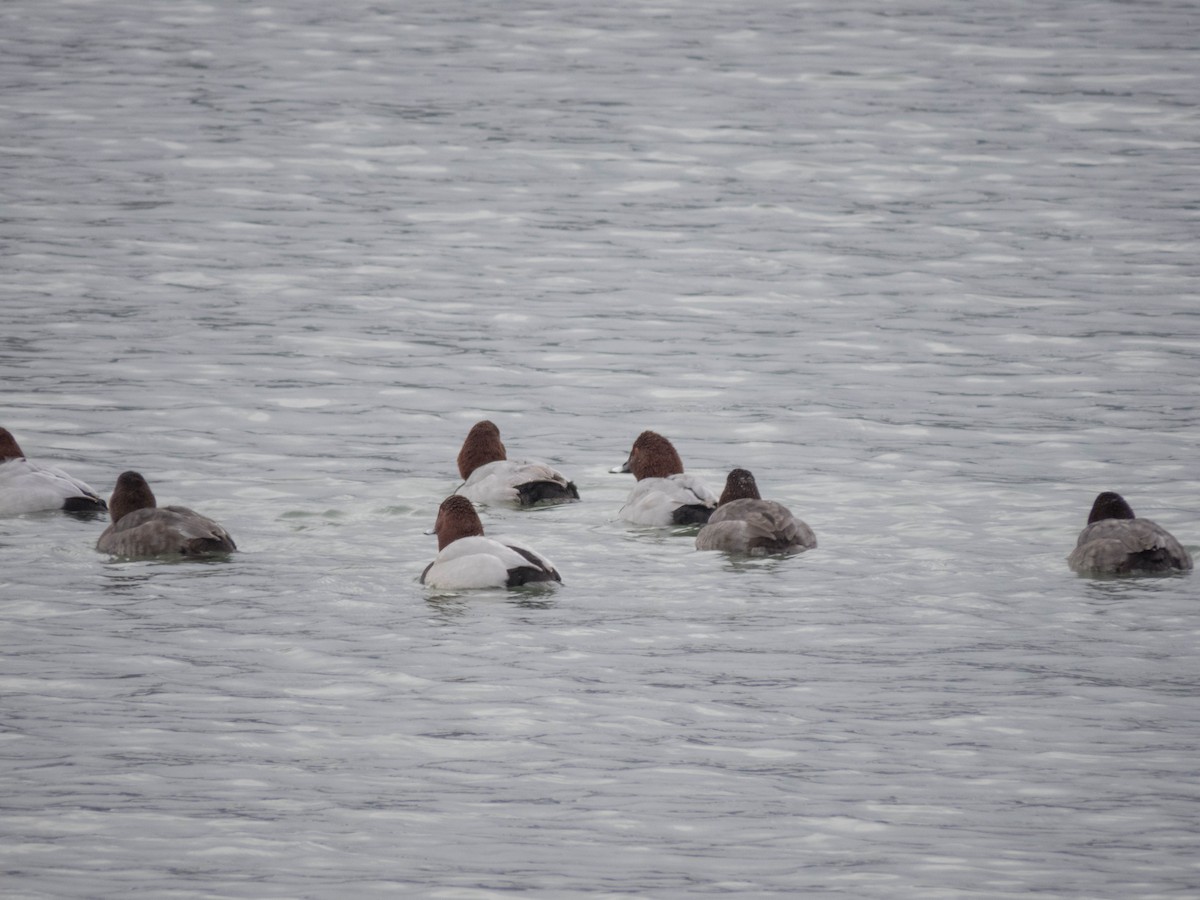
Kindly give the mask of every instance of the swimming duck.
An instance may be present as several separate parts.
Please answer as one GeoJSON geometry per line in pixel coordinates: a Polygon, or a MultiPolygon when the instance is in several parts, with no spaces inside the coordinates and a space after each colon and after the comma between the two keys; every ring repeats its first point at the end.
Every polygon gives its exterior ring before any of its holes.
{"type": "Polygon", "coordinates": [[[198,556],[231,552],[238,548],[226,530],[216,522],[185,507],[177,506],[157,507],[155,497],[143,476],[135,471],[126,471],[120,475],[108,503],[112,522],[97,541],[97,550],[119,556],[140,557],[174,554],[198,556]]]}
{"type": "Polygon", "coordinates": [[[1097,496],[1090,512],[1087,525],[1080,534],[1075,548],[1068,558],[1070,568],[1080,574],[1093,575],[1158,574],[1190,570],[1193,566],[1191,556],[1170,533],[1151,520],[1138,518],[1122,496],[1114,492],[1103,492],[1097,496]]]}
{"type": "Polygon", "coordinates": [[[458,468],[464,483],[454,492],[480,504],[513,504],[524,506],[574,501],[579,499],[578,489],[565,475],[545,463],[532,460],[509,460],[497,426],[492,421],[484,420],[474,425],[469,432],[457,457],[458,468]]]}
{"type": "Polygon", "coordinates": [[[625,463],[610,472],[631,472],[638,480],[620,511],[621,517],[632,523],[655,526],[705,524],[717,503],[717,498],[701,479],[684,472],[681,458],[669,440],[656,432],[646,430],[638,436],[625,463]]]}
{"type": "Polygon", "coordinates": [[[817,541],[811,528],[779,503],[761,499],[754,476],[747,469],[735,468],[729,474],[717,507],[696,537],[696,547],[700,550],[714,550],[753,555],[793,553],[817,547],[817,541]]]}
{"type": "Polygon", "coordinates": [[[460,495],[452,495],[444,500],[439,508],[434,528],[438,541],[438,556],[422,572],[420,582],[431,587],[450,590],[495,587],[515,587],[534,582],[561,582],[560,574],[547,559],[531,549],[509,539],[494,539],[485,537],[481,521],[470,500],[460,495]]]}
{"type": "Polygon", "coordinates": [[[15,515],[29,512],[60,509],[70,512],[103,511],[107,508],[104,500],[89,486],[58,468],[37,463],[27,459],[11,433],[6,428],[0,428],[0,515],[15,515]]]}

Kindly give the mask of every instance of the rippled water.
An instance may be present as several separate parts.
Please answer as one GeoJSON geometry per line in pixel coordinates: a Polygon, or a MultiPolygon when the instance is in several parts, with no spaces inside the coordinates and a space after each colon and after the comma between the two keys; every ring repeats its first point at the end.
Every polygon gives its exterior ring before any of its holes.
{"type": "Polygon", "coordinates": [[[57,463],[107,493],[122,469],[142,470],[163,502],[185,502],[225,523],[244,552],[209,564],[113,561],[91,549],[104,523],[47,513],[0,520],[3,723],[0,840],[6,898],[497,896],[1183,897],[1198,892],[1200,664],[1195,576],[1103,582],[1074,577],[1064,563],[1096,491],[1114,489],[1198,550],[1196,450],[1200,411],[1198,14],[1193,3],[681,3],[68,3],[0,5],[0,418],[33,457],[57,463]],[[548,459],[575,477],[584,502],[529,512],[485,509],[485,527],[521,535],[555,561],[566,583],[555,589],[434,594],[416,583],[435,546],[424,532],[457,479],[453,459],[469,426],[484,416],[498,422],[511,453],[548,459]],[[745,561],[693,551],[691,531],[633,529],[614,518],[632,480],[607,473],[648,426],[673,438],[689,468],[716,485],[738,464],[815,528],[821,547],[797,558],[745,561]]]}

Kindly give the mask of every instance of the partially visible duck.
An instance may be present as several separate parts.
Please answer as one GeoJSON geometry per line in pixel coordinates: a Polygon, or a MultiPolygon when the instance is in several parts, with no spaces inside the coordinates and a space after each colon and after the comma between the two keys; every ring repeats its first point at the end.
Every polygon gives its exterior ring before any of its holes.
{"type": "Polygon", "coordinates": [[[480,504],[513,504],[524,506],[574,501],[579,499],[578,489],[564,474],[544,463],[532,460],[509,460],[497,426],[492,421],[484,420],[474,425],[469,432],[457,457],[458,468],[464,483],[454,492],[480,504]]]}
{"type": "Polygon", "coordinates": [[[102,511],[106,509],[105,501],[89,486],[58,468],[37,463],[27,459],[11,433],[6,428],[0,428],[0,515],[13,515],[36,511],[61,509],[70,512],[102,511]]]}
{"type": "Polygon", "coordinates": [[[620,511],[621,517],[632,523],[657,526],[705,524],[717,503],[717,498],[701,479],[685,473],[681,459],[670,440],[648,429],[638,436],[625,463],[610,471],[632,473],[638,481],[620,511]]]}
{"type": "Polygon", "coordinates": [[[798,552],[817,547],[817,541],[811,528],[779,503],[762,499],[753,475],[747,469],[735,468],[729,474],[717,507],[696,537],[696,549],[755,555],[781,554],[798,552]]]}
{"type": "Polygon", "coordinates": [[[188,508],[179,506],[157,507],[155,497],[143,476],[132,470],[120,474],[108,503],[112,522],[98,539],[97,550],[122,557],[144,557],[173,554],[200,556],[232,552],[238,548],[226,530],[216,522],[188,508]]]}
{"type": "Polygon", "coordinates": [[[470,500],[461,495],[452,495],[444,500],[439,508],[434,528],[438,541],[438,556],[422,571],[420,582],[438,589],[462,589],[496,587],[515,587],[534,582],[561,582],[561,576],[550,561],[528,547],[509,539],[494,539],[485,537],[480,519],[470,500]]]}
{"type": "Polygon", "coordinates": [[[1090,512],[1087,525],[1080,534],[1075,548],[1068,558],[1070,568],[1080,574],[1089,575],[1160,574],[1193,569],[1192,558],[1174,536],[1153,521],[1136,517],[1132,509],[1122,496],[1114,492],[1103,492],[1097,496],[1090,512]]]}

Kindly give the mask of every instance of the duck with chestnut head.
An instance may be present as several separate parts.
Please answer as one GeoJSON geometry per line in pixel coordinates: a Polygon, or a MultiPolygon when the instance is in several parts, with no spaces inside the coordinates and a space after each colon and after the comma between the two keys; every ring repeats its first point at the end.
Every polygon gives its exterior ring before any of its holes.
{"type": "Polygon", "coordinates": [[[684,525],[700,525],[706,523],[717,504],[717,497],[700,478],[685,472],[681,458],[669,439],[648,429],[636,438],[625,463],[609,471],[614,473],[631,472],[637,480],[619,514],[621,518],[635,524],[657,526],[684,525]]]}
{"type": "Polygon", "coordinates": [[[574,483],[562,473],[546,463],[528,459],[509,459],[497,426],[489,420],[483,420],[472,426],[457,456],[457,464],[464,483],[454,492],[476,503],[487,505],[514,505],[522,507],[579,501],[579,493],[574,483]]]}
{"type": "Polygon", "coordinates": [[[421,573],[420,582],[433,588],[452,590],[497,587],[515,587],[538,582],[561,582],[561,575],[548,559],[523,543],[513,539],[485,537],[482,523],[471,501],[462,496],[452,495],[441,502],[434,527],[438,542],[438,555],[421,573]]]}

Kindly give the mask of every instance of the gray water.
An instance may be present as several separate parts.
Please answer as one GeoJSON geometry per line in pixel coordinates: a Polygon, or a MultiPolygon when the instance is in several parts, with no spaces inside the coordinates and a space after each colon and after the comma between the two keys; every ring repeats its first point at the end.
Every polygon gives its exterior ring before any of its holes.
{"type": "Polygon", "coordinates": [[[107,494],[123,469],[141,470],[164,503],[186,503],[226,524],[243,552],[212,564],[111,560],[92,549],[104,522],[45,513],[0,520],[0,867],[4,897],[685,897],[1190,897],[1200,894],[1200,617],[1194,576],[1106,581],[1076,578],[1064,563],[1096,492],[1111,488],[1198,550],[1200,13],[1193,3],[674,2],[53,2],[10,0],[0,6],[0,418],[32,457],[62,466],[107,494]],[[437,548],[425,531],[457,482],[454,458],[470,425],[485,416],[499,424],[511,454],[547,459],[575,477],[583,502],[531,511],[483,509],[487,531],[520,535],[556,562],[565,580],[558,588],[436,594],[416,581],[437,548]],[[630,528],[615,517],[632,479],[607,473],[645,427],[670,436],[690,470],[717,486],[739,465],[816,530],[820,548],[795,558],[748,561],[694,551],[691,531],[630,528]]]}

